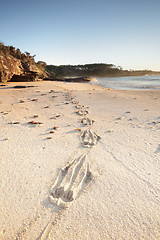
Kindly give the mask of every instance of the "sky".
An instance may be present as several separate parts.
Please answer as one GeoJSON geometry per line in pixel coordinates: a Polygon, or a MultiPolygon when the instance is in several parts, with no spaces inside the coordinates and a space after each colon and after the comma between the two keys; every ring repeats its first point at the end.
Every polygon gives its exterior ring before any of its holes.
{"type": "Polygon", "coordinates": [[[124,69],[143,69],[160,70],[160,1],[158,0],[106,0],[24,0],[0,0],[0,40],[6,45],[11,45],[19,49],[23,52],[27,51],[34,55],[36,54],[35,61],[43,60],[48,64],[59,65],[71,64],[72,65],[94,63],[105,63],[120,66],[124,69]]]}

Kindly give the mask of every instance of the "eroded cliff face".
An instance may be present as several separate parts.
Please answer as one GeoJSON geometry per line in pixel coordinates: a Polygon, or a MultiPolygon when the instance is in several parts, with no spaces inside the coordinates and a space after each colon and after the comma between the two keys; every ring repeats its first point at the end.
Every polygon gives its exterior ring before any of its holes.
{"type": "Polygon", "coordinates": [[[42,80],[45,78],[47,78],[47,73],[45,72],[43,67],[37,64],[32,60],[22,60],[15,57],[10,54],[10,52],[3,50],[0,49],[0,82],[15,81],[33,81],[42,80]]]}
{"type": "Polygon", "coordinates": [[[21,65],[21,61],[17,59],[16,59],[10,55],[8,54],[6,54],[6,56],[1,54],[0,57],[0,80],[1,82],[5,82],[10,81],[10,80],[15,73],[15,75],[19,75],[23,74],[23,69],[21,65]]]}

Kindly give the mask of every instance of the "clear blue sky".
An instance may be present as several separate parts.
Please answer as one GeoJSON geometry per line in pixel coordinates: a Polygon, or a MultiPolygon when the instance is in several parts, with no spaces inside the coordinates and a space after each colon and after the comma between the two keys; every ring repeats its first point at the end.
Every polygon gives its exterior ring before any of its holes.
{"type": "Polygon", "coordinates": [[[160,0],[113,0],[46,0],[1,0],[0,5],[0,40],[7,45],[12,45],[24,52],[27,51],[32,55],[36,54],[36,61],[40,60],[44,61],[48,64],[60,65],[65,64],[106,63],[112,63],[117,66],[121,66],[125,69],[145,69],[160,70],[160,0]]]}

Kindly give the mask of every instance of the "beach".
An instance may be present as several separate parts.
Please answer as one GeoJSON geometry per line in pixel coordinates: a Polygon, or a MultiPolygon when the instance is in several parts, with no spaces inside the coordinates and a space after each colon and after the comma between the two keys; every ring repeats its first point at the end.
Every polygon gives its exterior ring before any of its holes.
{"type": "Polygon", "coordinates": [[[0,200],[1,212],[0,218],[1,222],[0,239],[5,240],[33,239],[66,240],[71,239],[86,240],[108,239],[121,240],[150,240],[160,239],[160,136],[160,90],[117,90],[84,83],[71,83],[44,81],[43,82],[7,83],[0,87],[0,141],[1,175],[1,196],[0,200]],[[13,88],[16,86],[27,86],[24,88],[13,88]]]}

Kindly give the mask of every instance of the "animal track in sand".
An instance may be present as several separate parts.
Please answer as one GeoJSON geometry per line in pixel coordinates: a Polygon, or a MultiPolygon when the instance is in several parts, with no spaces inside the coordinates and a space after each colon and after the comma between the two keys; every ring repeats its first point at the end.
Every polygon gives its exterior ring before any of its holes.
{"type": "Polygon", "coordinates": [[[87,118],[83,118],[81,121],[82,124],[85,125],[93,125],[93,124],[95,121],[91,119],[87,118]]]}
{"type": "Polygon", "coordinates": [[[101,138],[101,137],[94,132],[93,133],[90,129],[86,129],[88,130],[85,130],[82,134],[80,138],[81,138],[81,144],[85,147],[93,147],[91,146],[96,145],[101,138]]]}
{"type": "Polygon", "coordinates": [[[85,106],[81,105],[76,105],[75,107],[78,109],[81,109],[85,106]]]}
{"type": "Polygon", "coordinates": [[[76,199],[80,195],[83,190],[89,183],[92,179],[93,178],[92,174],[89,169],[89,163],[86,164],[86,168],[84,172],[84,168],[85,164],[84,163],[86,159],[86,155],[81,155],[81,156],[75,159],[69,164],[65,167],[60,170],[55,182],[53,186],[51,191],[51,195],[49,197],[50,202],[53,204],[63,208],[67,207],[67,203],[69,203],[76,199]]]}
{"type": "Polygon", "coordinates": [[[82,110],[80,110],[76,111],[77,114],[81,116],[84,116],[88,114],[88,111],[84,109],[82,110]]]}
{"type": "Polygon", "coordinates": [[[79,102],[74,99],[72,99],[72,102],[73,104],[77,104],[78,106],[79,102]]]}

